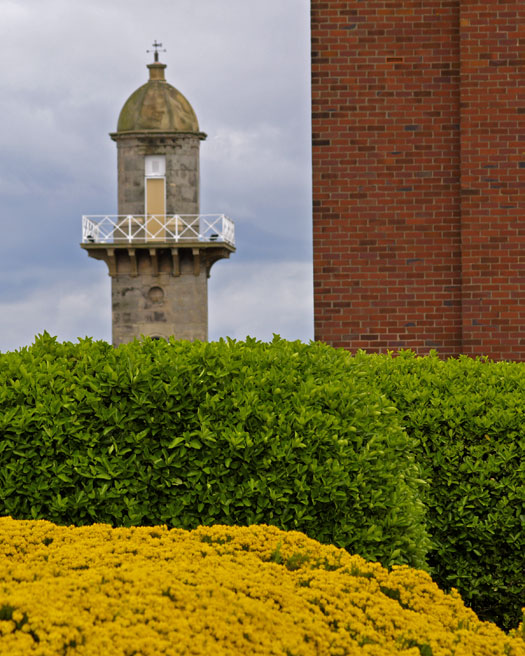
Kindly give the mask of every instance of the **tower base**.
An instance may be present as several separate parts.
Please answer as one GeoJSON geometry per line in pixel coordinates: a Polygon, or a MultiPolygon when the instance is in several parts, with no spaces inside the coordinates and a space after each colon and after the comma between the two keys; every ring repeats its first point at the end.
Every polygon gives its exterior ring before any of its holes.
{"type": "Polygon", "coordinates": [[[103,244],[82,244],[89,256],[106,262],[112,281],[112,340],[114,347],[142,336],[163,339],[207,340],[208,329],[207,281],[212,264],[219,259],[227,258],[233,249],[227,245],[214,243],[186,245],[182,248],[170,244],[134,243],[132,247],[110,246],[103,244]]]}

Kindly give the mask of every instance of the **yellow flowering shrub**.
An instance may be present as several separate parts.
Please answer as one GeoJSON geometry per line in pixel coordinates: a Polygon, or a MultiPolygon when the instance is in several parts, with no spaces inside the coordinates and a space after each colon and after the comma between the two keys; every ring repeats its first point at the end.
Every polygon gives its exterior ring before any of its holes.
{"type": "Polygon", "coordinates": [[[191,532],[163,527],[112,528],[101,524],[82,527],[62,527],[46,521],[20,521],[0,517],[0,654],[12,656],[40,655],[153,656],[164,654],[227,655],[277,654],[291,656],[315,655],[428,656],[525,656],[523,628],[508,635],[493,624],[481,622],[456,593],[443,594],[425,572],[402,566],[389,570],[335,547],[323,545],[297,532],[285,532],[270,526],[231,527],[227,526],[201,527],[191,532]]]}

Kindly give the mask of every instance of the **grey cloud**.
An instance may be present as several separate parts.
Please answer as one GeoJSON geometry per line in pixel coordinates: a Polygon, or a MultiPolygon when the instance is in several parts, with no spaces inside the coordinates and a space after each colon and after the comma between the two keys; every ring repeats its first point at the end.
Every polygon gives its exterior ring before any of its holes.
{"type": "Polygon", "coordinates": [[[236,263],[224,263],[213,272],[213,280],[210,285],[210,338],[215,339],[222,335],[243,339],[248,335],[267,341],[276,333],[287,339],[307,341],[313,337],[313,319],[305,320],[306,315],[312,317],[312,308],[313,286],[311,268],[308,262],[290,261],[277,266],[271,262],[262,264],[236,263]],[[231,264],[231,271],[226,271],[227,264],[231,264]]]}
{"type": "MultiPolygon", "coordinates": [[[[156,0],[155,11],[139,0],[96,0],[86,3],[75,0],[0,0],[0,56],[6,64],[0,75],[0,225],[4,236],[0,243],[0,302],[12,302],[13,293],[22,305],[26,323],[31,326],[31,302],[34,307],[34,332],[42,324],[37,295],[42,291],[33,278],[22,274],[29,267],[39,267],[41,275],[58,294],[61,286],[52,272],[61,269],[68,280],[100,279],[109,287],[103,264],[89,260],[78,246],[81,214],[116,213],[116,147],[107,134],[115,129],[119,110],[130,93],[147,80],[147,48],[155,37],[166,45],[167,79],[184,93],[196,109],[202,129],[210,136],[201,149],[201,211],[225,212],[238,222],[238,252],[220,266],[222,286],[236,282],[234,266],[262,265],[286,269],[291,259],[311,268],[311,217],[309,95],[309,4],[307,0],[156,0]]],[[[1,306],[0,350],[16,330],[3,315],[8,306],[1,306]]],[[[63,291],[75,326],[74,316],[83,316],[70,291],[63,291]]],[[[299,315],[311,335],[311,308],[297,303],[299,315]]],[[[235,311],[227,323],[219,322],[225,329],[235,330],[235,311]]],[[[292,277],[284,277],[285,284],[294,285],[292,277]]],[[[91,329],[101,331],[100,323],[93,323],[91,329]]],[[[215,269],[209,290],[214,288],[215,269]]]]}

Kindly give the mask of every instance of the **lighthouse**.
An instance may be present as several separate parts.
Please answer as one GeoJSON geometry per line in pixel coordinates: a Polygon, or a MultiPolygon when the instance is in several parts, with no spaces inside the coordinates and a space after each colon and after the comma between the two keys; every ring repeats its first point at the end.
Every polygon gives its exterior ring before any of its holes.
{"type": "Polygon", "coordinates": [[[200,129],[195,112],[186,98],[164,78],[166,65],[158,61],[159,43],[154,42],[154,61],[147,66],[149,73],[149,80],[130,95],[120,112],[116,131],[109,135],[116,142],[118,158],[118,215],[85,215],[82,219],[82,246],[92,258],[105,261],[111,278],[112,338],[114,347],[144,336],[160,339],[206,340],[208,331],[207,282],[212,265],[235,251],[234,223],[223,214],[200,214],[199,201],[200,174],[199,169],[200,144],[207,136],[200,129]]]}

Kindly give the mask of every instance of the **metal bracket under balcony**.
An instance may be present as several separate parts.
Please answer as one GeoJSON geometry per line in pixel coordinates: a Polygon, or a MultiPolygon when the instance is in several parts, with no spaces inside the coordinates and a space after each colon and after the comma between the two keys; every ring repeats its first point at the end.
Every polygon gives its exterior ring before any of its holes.
{"type": "Polygon", "coordinates": [[[230,251],[235,250],[235,233],[233,221],[224,215],[215,214],[195,215],[176,215],[83,215],[82,220],[82,244],[90,245],[101,244],[118,246],[148,244],[153,246],[161,244],[178,244],[182,246],[190,246],[196,243],[200,246],[215,245],[227,246],[230,251]]]}

